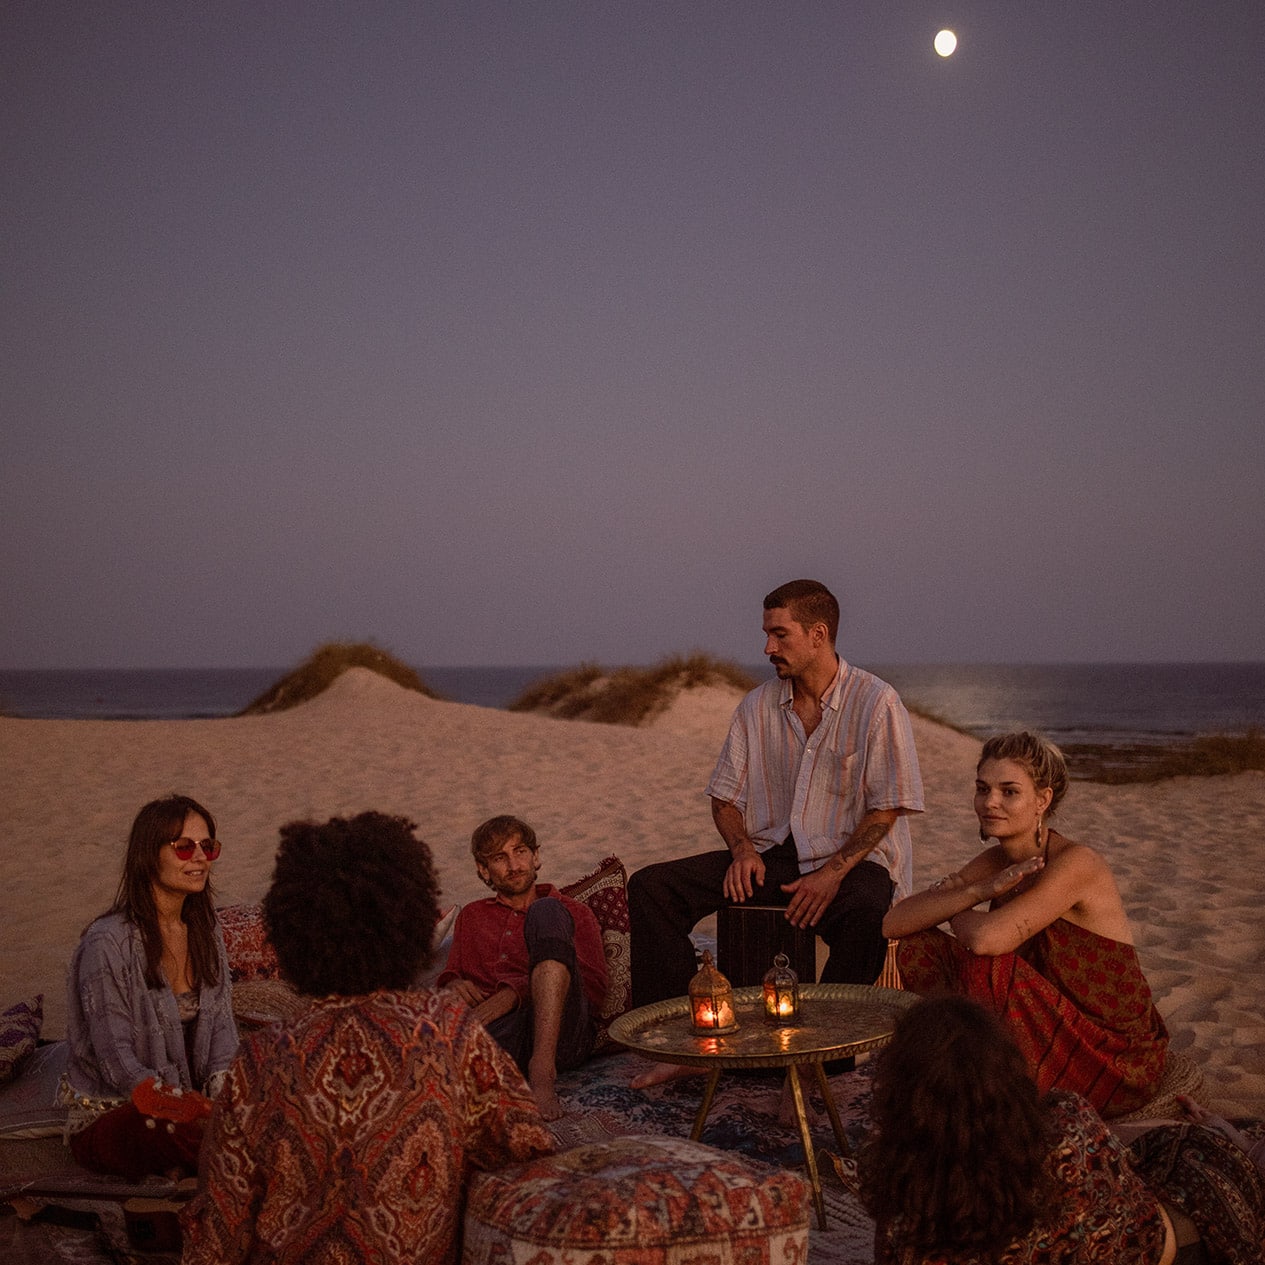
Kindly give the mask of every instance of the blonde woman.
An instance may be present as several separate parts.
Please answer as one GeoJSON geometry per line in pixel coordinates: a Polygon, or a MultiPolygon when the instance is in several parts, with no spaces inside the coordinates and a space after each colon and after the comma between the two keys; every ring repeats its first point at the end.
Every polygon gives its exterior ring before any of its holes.
{"type": "Polygon", "coordinates": [[[974,803],[982,840],[993,842],[961,868],[893,906],[883,922],[884,934],[901,941],[898,960],[906,988],[919,993],[956,992],[975,998],[1001,1017],[1022,1051],[1042,1093],[1054,1087],[1081,1093],[1105,1118],[1131,1112],[1155,1096],[1164,1070],[1168,1035],[1137,959],[1132,931],[1110,868],[1099,853],[1058,833],[1048,825],[1068,787],[1066,764],[1056,746],[1026,731],[993,738],[985,744],[977,768],[974,803]]]}

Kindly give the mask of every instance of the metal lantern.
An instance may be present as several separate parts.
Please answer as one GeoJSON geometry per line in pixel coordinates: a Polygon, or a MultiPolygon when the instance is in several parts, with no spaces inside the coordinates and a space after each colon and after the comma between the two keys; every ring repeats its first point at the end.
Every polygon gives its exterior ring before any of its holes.
{"type": "Polygon", "coordinates": [[[702,957],[702,967],[690,982],[688,990],[691,1017],[694,1031],[702,1036],[731,1031],[736,1028],[732,991],[729,981],[714,965],[710,951],[704,950],[702,957]]]}
{"type": "Polygon", "coordinates": [[[798,975],[790,968],[788,956],[779,952],[774,959],[774,965],[763,977],[763,999],[765,1020],[774,1026],[790,1026],[798,1023],[800,1006],[798,975]]]}

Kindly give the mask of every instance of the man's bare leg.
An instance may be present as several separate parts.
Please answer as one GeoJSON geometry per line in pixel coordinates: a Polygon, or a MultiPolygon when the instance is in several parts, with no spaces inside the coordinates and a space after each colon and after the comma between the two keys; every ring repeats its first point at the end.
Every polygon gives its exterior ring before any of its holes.
{"type": "Polygon", "coordinates": [[[691,1076],[702,1075],[708,1069],[690,1066],[655,1062],[644,1071],[639,1073],[629,1082],[630,1088],[641,1089],[691,1076]]]}
{"type": "Polygon", "coordinates": [[[570,972],[567,966],[555,960],[546,960],[538,963],[531,972],[530,982],[533,1012],[533,1051],[528,1064],[528,1082],[540,1112],[546,1121],[557,1120],[567,1113],[556,1093],[556,1067],[557,1047],[566,1000],[570,986],[570,972]]]}

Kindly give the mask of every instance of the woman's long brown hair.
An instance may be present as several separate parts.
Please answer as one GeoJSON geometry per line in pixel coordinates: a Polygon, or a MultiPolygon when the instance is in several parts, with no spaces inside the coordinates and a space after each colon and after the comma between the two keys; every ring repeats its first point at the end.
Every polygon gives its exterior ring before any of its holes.
{"type": "MultiPolygon", "coordinates": [[[[188,796],[174,795],[148,803],[138,812],[131,829],[122,877],[110,913],[119,914],[139,929],[146,956],[146,984],[152,988],[169,985],[161,970],[163,945],[153,890],[161,849],[180,837],[186,817],[193,812],[205,819],[212,838],[217,828],[211,812],[188,796]]],[[[220,981],[217,922],[210,877],[202,892],[186,895],[181,913],[189,934],[190,969],[195,987],[212,986],[220,981]]]]}
{"type": "Polygon", "coordinates": [[[895,1228],[902,1245],[920,1255],[971,1253],[985,1257],[999,1255],[1009,1243],[1030,1233],[1049,1195],[1046,1164],[1053,1140],[1047,1101],[1040,1098],[1019,1051],[998,1019],[975,1002],[959,996],[939,996],[921,1001],[898,1019],[893,1040],[877,1061],[871,1107],[874,1135],[859,1156],[862,1200],[878,1223],[895,1228]]]}

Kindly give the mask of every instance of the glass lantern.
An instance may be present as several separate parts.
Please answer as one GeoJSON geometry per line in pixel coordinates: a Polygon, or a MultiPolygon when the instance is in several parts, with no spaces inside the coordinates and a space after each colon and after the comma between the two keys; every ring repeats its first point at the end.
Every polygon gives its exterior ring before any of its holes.
{"type": "Polygon", "coordinates": [[[763,1003],[766,1022],[775,1026],[792,1026],[799,1022],[800,1003],[797,973],[790,968],[788,956],[779,952],[774,959],[774,965],[763,977],[763,1003]]]}
{"type": "Polygon", "coordinates": [[[728,1032],[737,1028],[734,1011],[732,990],[728,980],[714,965],[710,951],[704,950],[702,958],[702,967],[690,982],[688,990],[691,1020],[696,1034],[705,1035],[728,1032]]]}

